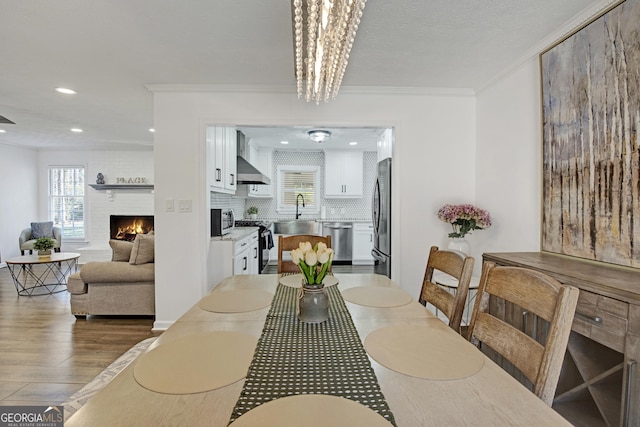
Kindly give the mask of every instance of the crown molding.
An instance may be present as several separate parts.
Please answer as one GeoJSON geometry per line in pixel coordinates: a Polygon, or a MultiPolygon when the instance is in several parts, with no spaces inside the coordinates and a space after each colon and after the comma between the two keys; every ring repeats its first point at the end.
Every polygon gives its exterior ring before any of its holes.
{"type": "MultiPolygon", "coordinates": [[[[150,84],[145,87],[150,91],[156,93],[237,93],[242,94],[246,93],[279,94],[297,94],[296,86],[268,85],[226,85],[204,84],[150,84]]],[[[452,96],[471,97],[475,96],[475,91],[469,88],[397,87],[354,86],[343,86],[340,90],[339,94],[376,95],[405,95],[428,96],[452,96]]]]}

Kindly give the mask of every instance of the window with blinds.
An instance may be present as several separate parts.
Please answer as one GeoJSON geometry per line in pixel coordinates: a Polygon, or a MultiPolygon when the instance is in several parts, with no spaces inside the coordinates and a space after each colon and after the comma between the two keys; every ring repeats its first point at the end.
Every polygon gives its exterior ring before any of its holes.
{"type": "Polygon", "coordinates": [[[62,237],[68,239],[85,239],[85,211],[84,213],[85,202],[84,198],[85,192],[85,167],[70,166],[68,167],[49,167],[48,200],[49,220],[54,222],[54,226],[62,227],[62,237]]]}
{"type": "Polygon", "coordinates": [[[297,199],[299,211],[304,214],[315,213],[319,212],[320,171],[318,166],[278,166],[278,213],[295,213],[297,199]],[[304,207],[301,205],[304,197],[304,207]],[[299,197],[300,193],[303,197],[299,197]]]}

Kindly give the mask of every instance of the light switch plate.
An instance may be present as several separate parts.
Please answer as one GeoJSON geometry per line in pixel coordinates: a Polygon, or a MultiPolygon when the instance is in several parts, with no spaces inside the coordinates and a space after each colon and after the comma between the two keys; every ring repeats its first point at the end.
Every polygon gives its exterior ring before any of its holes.
{"type": "Polygon", "coordinates": [[[175,210],[175,208],[174,199],[167,199],[166,202],[166,206],[165,208],[166,212],[174,212],[175,210]]]}
{"type": "Polygon", "coordinates": [[[188,213],[192,211],[192,201],[190,200],[179,200],[178,203],[178,208],[180,213],[188,213]]]}

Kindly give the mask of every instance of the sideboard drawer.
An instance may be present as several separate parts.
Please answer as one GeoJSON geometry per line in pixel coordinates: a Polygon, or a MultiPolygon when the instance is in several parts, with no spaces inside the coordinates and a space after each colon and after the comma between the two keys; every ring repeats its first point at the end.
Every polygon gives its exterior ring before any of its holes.
{"type": "Polygon", "coordinates": [[[628,303],[580,289],[578,302],[572,328],[575,331],[621,353],[624,353],[629,311],[628,303]]]}

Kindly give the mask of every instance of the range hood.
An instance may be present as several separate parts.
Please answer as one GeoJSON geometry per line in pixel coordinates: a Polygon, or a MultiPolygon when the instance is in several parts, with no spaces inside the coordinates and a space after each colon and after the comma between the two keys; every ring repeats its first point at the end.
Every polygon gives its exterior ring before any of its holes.
{"type": "Polygon", "coordinates": [[[248,153],[248,149],[245,136],[241,131],[237,131],[237,184],[260,184],[267,185],[272,183],[269,177],[262,173],[245,159],[246,153],[248,153]]]}

